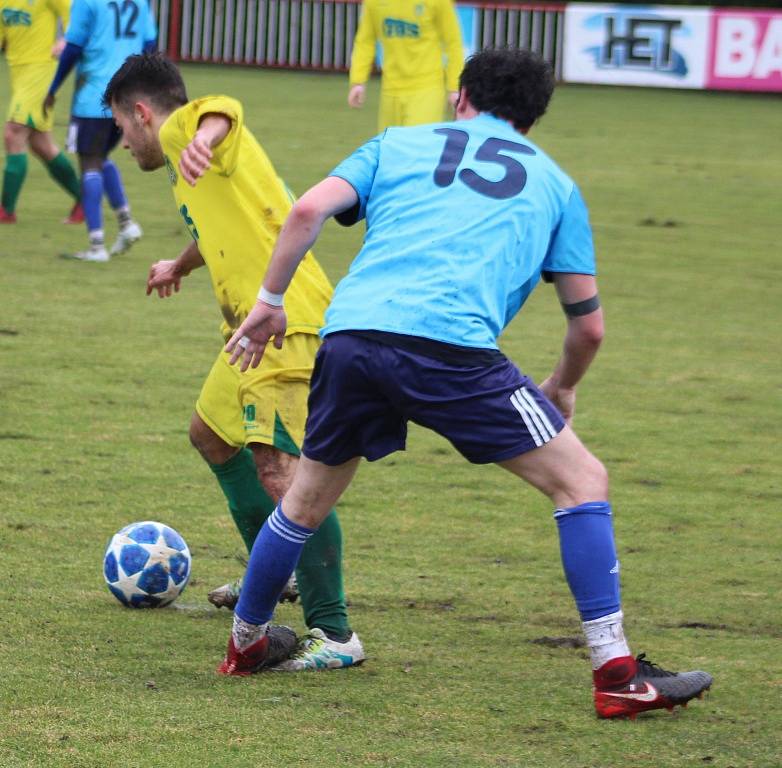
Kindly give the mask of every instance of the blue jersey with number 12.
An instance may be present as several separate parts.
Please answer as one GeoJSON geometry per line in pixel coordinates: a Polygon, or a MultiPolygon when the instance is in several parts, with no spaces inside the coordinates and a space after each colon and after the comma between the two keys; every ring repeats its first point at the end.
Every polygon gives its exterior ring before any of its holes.
{"type": "Polygon", "coordinates": [[[141,53],[146,42],[155,40],[158,32],[147,0],[73,0],[70,23],[65,36],[67,42],[80,46],[83,50],[77,69],[76,86],[73,99],[72,114],[78,117],[111,117],[111,112],[101,105],[102,96],[109,81],[128,56],[141,53]]]}
{"type": "Polygon", "coordinates": [[[541,150],[504,121],[483,112],[474,119],[415,127],[391,128],[347,157],[331,174],[350,182],[359,196],[359,209],[338,220],[366,218],[366,238],[346,277],[337,285],[322,335],[342,330],[377,330],[416,336],[468,347],[496,348],[498,335],[518,311],[544,272],[595,274],[594,251],[586,207],[574,182],[541,150]]]}

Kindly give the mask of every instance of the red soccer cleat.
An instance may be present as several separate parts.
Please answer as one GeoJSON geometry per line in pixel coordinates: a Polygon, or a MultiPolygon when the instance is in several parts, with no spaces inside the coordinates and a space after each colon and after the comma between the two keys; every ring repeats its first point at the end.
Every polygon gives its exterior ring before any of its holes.
{"type": "Polygon", "coordinates": [[[248,676],[269,667],[274,666],[287,659],[297,646],[297,638],[295,632],[287,626],[279,625],[270,625],[265,635],[258,640],[242,650],[237,649],[232,634],[229,640],[226,655],[223,661],[217,669],[218,674],[237,676],[248,676]]]}
{"type": "Polygon", "coordinates": [[[7,212],[1,205],[0,208],[0,224],[13,224],[17,222],[16,214],[7,212]]]}
{"type": "Polygon", "coordinates": [[[700,671],[678,673],[667,671],[645,659],[644,653],[634,659],[630,656],[615,658],[593,672],[594,684],[594,701],[597,714],[600,718],[628,717],[632,719],[640,712],[663,708],[671,710],[677,705],[686,706],[687,702],[709,689],[713,681],[710,674],[700,671]]]}
{"type": "Polygon", "coordinates": [[[74,205],[68,216],[61,222],[68,225],[75,224],[83,224],[85,220],[84,211],[81,203],[79,202],[74,205]]]}

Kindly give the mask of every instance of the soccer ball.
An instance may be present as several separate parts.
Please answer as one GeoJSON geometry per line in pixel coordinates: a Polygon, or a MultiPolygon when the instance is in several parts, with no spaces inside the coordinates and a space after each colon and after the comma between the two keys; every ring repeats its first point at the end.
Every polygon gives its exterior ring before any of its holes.
{"type": "Polygon", "coordinates": [[[104,558],[104,576],[109,589],[123,605],[135,608],[164,606],[173,602],[184,589],[190,576],[191,558],[189,549],[183,538],[173,529],[159,522],[143,521],[125,526],[110,539],[104,558]]]}

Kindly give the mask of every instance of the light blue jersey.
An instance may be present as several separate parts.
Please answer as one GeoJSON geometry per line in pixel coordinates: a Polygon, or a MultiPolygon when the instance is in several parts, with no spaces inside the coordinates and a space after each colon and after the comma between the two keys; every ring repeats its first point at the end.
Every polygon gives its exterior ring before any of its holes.
{"type": "Polygon", "coordinates": [[[323,335],[342,330],[376,330],[416,336],[468,347],[496,348],[498,335],[516,314],[544,272],[595,274],[594,251],[586,207],[574,182],[537,146],[501,120],[485,112],[473,119],[418,127],[392,128],[364,145],[331,172],[350,183],[359,195],[359,211],[337,218],[346,223],[366,218],[365,242],[345,278],[338,284],[326,317],[323,335]]]}
{"type": "Polygon", "coordinates": [[[157,33],[156,25],[147,0],[72,0],[70,23],[65,38],[67,42],[80,46],[83,50],[77,69],[76,87],[73,95],[72,116],[94,118],[111,117],[111,111],[103,107],[101,102],[104,91],[111,78],[128,56],[141,53],[145,43],[155,40],[157,33]]]}

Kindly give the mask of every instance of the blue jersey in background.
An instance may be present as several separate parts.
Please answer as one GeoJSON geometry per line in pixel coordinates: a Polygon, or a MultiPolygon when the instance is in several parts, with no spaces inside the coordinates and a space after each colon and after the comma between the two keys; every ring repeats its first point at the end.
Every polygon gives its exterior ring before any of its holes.
{"type": "Polygon", "coordinates": [[[473,119],[418,127],[392,128],[364,145],[331,173],[351,183],[359,197],[358,218],[366,217],[367,230],[364,245],[337,288],[328,310],[323,335],[342,330],[379,330],[426,338],[468,347],[497,348],[497,336],[516,314],[544,272],[595,274],[594,252],[587,211],[576,185],[546,154],[506,122],[484,112],[473,119]]]}
{"type": "Polygon", "coordinates": [[[109,81],[128,56],[141,53],[145,44],[156,39],[157,33],[156,25],[147,0],[73,0],[70,23],[65,36],[67,42],[80,46],[83,50],[77,68],[77,77],[73,100],[72,116],[94,118],[111,117],[111,112],[101,105],[102,96],[109,81]]]}

